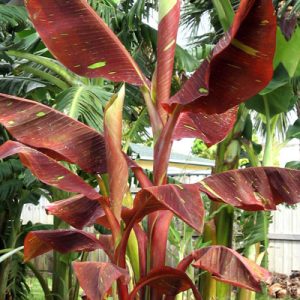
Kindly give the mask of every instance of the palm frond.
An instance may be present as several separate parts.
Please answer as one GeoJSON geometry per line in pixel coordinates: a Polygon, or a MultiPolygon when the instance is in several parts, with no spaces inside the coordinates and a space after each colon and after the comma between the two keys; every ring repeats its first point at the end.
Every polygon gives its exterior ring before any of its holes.
{"type": "Polygon", "coordinates": [[[0,4],[0,30],[4,30],[13,29],[16,31],[20,31],[24,29],[30,25],[30,23],[26,10],[23,6],[17,6],[0,4]]]}
{"type": "Polygon", "coordinates": [[[69,88],[68,90],[64,91],[57,96],[57,100],[56,109],[61,111],[75,119],[79,120],[88,125],[101,132],[103,131],[103,109],[105,105],[110,98],[112,94],[104,88],[95,86],[81,85],[83,86],[78,86],[69,88]]]}
{"type": "MultiPolygon", "coordinates": [[[[223,34],[223,30],[213,5],[212,1],[200,0],[187,0],[183,7],[183,12],[181,18],[181,24],[183,27],[188,29],[191,34],[191,41],[192,45],[215,44],[223,34]],[[202,34],[198,34],[201,28],[202,22],[207,22],[208,19],[211,26],[209,32],[202,34]]],[[[239,4],[240,0],[231,0],[232,6],[236,10],[239,4]]]]}
{"type": "MultiPolygon", "coordinates": [[[[237,237],[237,242],[239,246],[239,248],[244,248],[244,249],[254,244],[255,244],[265,240],[264,231],[264,214],[260,213],[261,212],[253,213],[245,212],[241,212],[238,217],[238,219],[240,226],[240,231],[237,237]]],[[[271,222],[271,217],[269,213],[269,218],[271,222]]]]}
{"type": "Polygon", "coordinates": [[[149,131],[148,133],[147,128],[149,128],[149,118],[147,114],[147,110],[144,108],[140,113],[135,121],[130,123],[130,125],[125,133],[124,137],[126,142],[125,149],[126,151],[130,143],[143,143],[150,138],[149,131]]]}

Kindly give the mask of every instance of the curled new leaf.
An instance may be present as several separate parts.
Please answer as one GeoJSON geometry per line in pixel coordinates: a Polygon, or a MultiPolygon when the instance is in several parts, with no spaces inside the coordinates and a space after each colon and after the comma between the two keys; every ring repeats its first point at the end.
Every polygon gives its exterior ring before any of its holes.
{"type": "Polygon", "coordinates": [[[261,267],[254,262],[242,256],[234,250],[221,246],[210,246],[193,252],[193,256],[196,261],[193,266],[207,271],[211,273],[215,279],[224,282],[240,287],[249,289],[257,292],[261,291],[261,282],[266,282],[270,279],[271,275],[267,270],[261,267]]]}
{"type": "Polygon", "coordinates": [[[125,269],[120,268],[115,265],[111,263],[84,262],[83,262],[76,262],[72,264],[80,285],[86,294],[89,299],[98,300],[102,300],[111,288],[113,283],[118,279],[123,279],[121,280],[126,281],[129,279],[129,275],[125,269]]]}
{"type": "Polygon", "coordinates": [[[117,219],[121,218],[122,201],[128,185],[128,168],[127,161],[122,151],[122,118],[123,106],[125,95],[125,86],[124,84],[118,94],[114,95],[107,105],[105,110],[104,121],[104,130],[106,147],[107,163],[109,179],[110,196],[113,212],[117,219]]]}
{"type": "Polygon", "coordinates": [[[176,215],[196,230],[202,233],[204,218],[204,207],[201,199],[198,185],[190,185],[186,184],[180,185],[175,185],[170,184],[166,185],[151,187],[141,190],[135,197],[133,209],[124,213],[124,218],[126,222],[133,222],[133,218],[137,222],[141,220],[145,216],[157,210],[170,210],[176,215]]]}
{"type": "Polygon", "coordinates": [[[8,95],[0,94],[0,123],[3,124],[13,137],[19,141],[25,144],[38,149],[50,156],[61,160],[65,160],[76,164],[84,170],[88,172],[98,173],[106,173],[106,162],[105,145],[103,136],[89,127],[59,112],[44,105],[28,100],[8,95]]]}
{"type": "Polygon", "coordinates": [[[106,244],[95,238],[95,236],[87,233],[83,231],[75,230],[45,230],[41,231],[33,231],[28,234],[27,235],[24,242],[24,260],[27,261],[33,258],[48,252],[51,250],[55,250],[61,253],[65,253],[77,251],[79,252],[84,251],[93,251],[97,249],[106,249],[108,248],[106,244]]]}
{"type": "Polygon", "coordinates": [[[101,220],[105,219],[105,214],[99,202],[90,199],[82,195],[76,195],[76,196],[63,200],[58,201],[51,203],[46,207],[47,213],[54,215],[69,224],[75,228],[80,229],[87,226],[92,226],[97,223],[102,223],[101,220]]]}
{"type": "Polygon", "coordinates": [[[117,37],[106,24],[89,5],[86,0],[61,0],[59,1],[47,0],[40,1],[36,0],[25,1],[27,10],[36,29],[47,47],[58,60],[75,73],[88,77],[104,77],[113,81],[124,81],[132,84],[143,85],[144,81],[143,76],[137,65],[117,37]]]}
{"type": "Polygon", "coordinates": [[[44,154],[32,148],[26,146],[20,143],[12,141],[9,141],[0,147],[0,158],[4,158],[16,154],[18,154],[22,162],[26,167],[30,169],[33,174],[38,178],[45,183],[63,190],[75,193],[80,193],[91,199],[96,200],[100,198],[99,194],[89,185],[82,179],[67,169],[51,158],[44,154]]]}
{"type": "Polygon", "coordinates": [[[218,43],[211,54],[209,58],[204,61],[200,67],[186,83],[180,91],[168,101],[164,102],[165,109],[172,110],[176,104],[184,105],[184,110],[196,112],[199,111],[210,114],[217,113],[221,113],[245,101],[256,94],[265,87],[272,78],[273,70],[273,58],[275,50],[276,38],[276,19],[271,0],[242,0],[233,22],[231,29],[218,43]]]}
{"type": "Polygon", "coordinates": [[[185,291],[191,288],[194,294],[195,300],[200,300],[202,299],[197,289],[191,280],[187,275],[187,274],[177,269],[169,267],[161,267],[163,268],[158,268],[151,271],[143,278],[138,282],[134,289],[129,296],[129,300],[134,300],[139,290],[145,286],[148,285],[158,290],[163,294],[170,296],[174,296],[181,292],[185,291]]]}
{"type": "Polygon", "coordinates": [[[203,140],[207,146],[211,146],[223,140],[228,134],[233,127],[236,120],[237,112],[237,107],[235,107],[221,114],[214,114],[210,115],[202,113],[185,112],[181,113],[175,128],[173,138],[174,140],[178,140],[184,138],[199,138],[203,140]]]}
{"type": "Polygon", "coordinates": [[[253,211],[260,210],[269,210],[276,209],[276,204],[285,203],[292,205],[300,202],[300,171],[296,170],[271,167],[264,167],[262,168],[250,168],[230,171],[208,177],[199,183],[201,191],[207,193],[211,199],[224,202],[245,210],[253,211]]]}

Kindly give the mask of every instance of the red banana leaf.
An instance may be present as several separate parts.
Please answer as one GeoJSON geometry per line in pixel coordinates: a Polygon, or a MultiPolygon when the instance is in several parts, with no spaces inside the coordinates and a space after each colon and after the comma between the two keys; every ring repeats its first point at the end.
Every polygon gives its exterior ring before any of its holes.
{"type": "Polygon", "coordinates": [[[126,223],[139,222],[145,216],[153,212],[160,210],[170,210],[176,215],[196,230],[201,233],[203,229],[204,221],[204,207],[201,199],[198,185],[190,185],[186,184],[180,185],[170,184],[166,185],[151,187],[144,189],[137,193],[134,202],[133,210],[128,210],[122,215],[126,223]]]}
{"type": "Polygon", "coordinates": [[[148,240],[147,235],[143,230],[140,224],[135,224],[135,226],[133,227],[135,235],[137,239],[138,243],[139,255],[140,273],[140,277],[144,277],[146,275],[147,269],[147,246],[148,240]]]}
{"type": "Polygon", "coordinates": [[[237,107],[235,107],[221,114],[214,114],[210,115],[201,113],[185,112],[181,113],[175,128],[173,136],[173,140],[179,140],[183,138],[200,138],[209,147],[220,142],[226,137],[233,127],[235,123],[237,115],[237,107]]]}
{"type": "Polygon", "coordinates": [[[221,246],[211,246],[195,251],[193,255],[196,262],[192,265],[195,267],[210,272],[216,280],[228,283],[240,287],[259,292],[261,291],[261,287],[260,282],[268,282],[271,278],[271,274],[265,269],[261,267],[254,262],[242,256],[232,249],[221,246]]]}
{"type": "Polygon", "coordinates": [[[97,223],[102,223],[103,219],[105,219],[105,214],[99,202],[90,199],[82,195],[77,195],[67,199],[54,202],[49,204],[46,208],[47,213],[54,215],[69,224],[73,227],[77,229],[81,229],[84,227],[92,226],[97,223]]]}
{"type": "Polygon", "coordinates": [[[45,183],[63,190],[75,193],[80,193],[93,200],[96,200],[100,198],[100,195],[89,185],[82,179],[67,169],[51,158],[35,149],[26,146],[20,143],[12,141],[8,141],[0,147],[0,159],[16,154],[18,154],[23,164],[24,165],[31,170],[32,173],[43,182],[45,183]]]}
{"type": "Polygon", "coordinates": [[[164,240],[164,241],[168,240],[169,230],[171,222],[173,218],[173,213],[166,211],[159,211],[153,218],[152,216],[153,221],[151,233],[151,244],[152,246],[150,250],[150,254],[151,268],[157,268],[165,265],[166,256],[167,250],[167,243],[163,243],[160,241],[164,240]]]}
{"type": "Polygon", "coordinates": [[[125,82],[138,85],[144,85],[144,79],[142,74],[137,65],[117,37],[106,24],[89,5],[86,0],[31,0],[26,2],[26,7],[34,26],[45,44],[53,55],[63,64],[75,73],[87,77],[104,77],[112,81],[125,82]]]}
{"type": "Polygon", "coordinates": [[[110,245],[107,241],[106,236],[103,241],[97,239],[94,235],[78,230],[43,230],[41,231],[33,231],[28,234],[27,235],[24,242],[24,260],[27,261],[38,256],[48,252],[51,250],[55,250],[61,253],[88,251],[88,252],[93,251],[97,249],[102,249],[110,253],[110,245]]]}
{"type": "Polygon", "coordinates": [[[211,54],[209,58],[204,61],[200,67],[184,85],[182,89],[173,97],[168,101],[164,102],[164,108],[171,112],[177,104],[183,105],[186,111],[209,113],[209,114],[222,113],[231,108],[245,101],[256,94],[265,87],[272,78],[273,72],[273,59],[276,41],[276,18],[271,0],[242,0],[233,22],[231,29],[218,43],[211,54]]]}
{"type": "Polygon", "coordinates": [[[163,268],[158,268],[151,271],[137,283],[133,290],[129,296],[129,300],[137,299],[135,297],[140,289],[147,285],[153,287],[158,290],[162,293],[168,296],[174,296],[181,292],[185,291],[191,288],[194,294],[195,300],[202,300],[201,296],[192,281],[187,275],[187,274],[177,269],[169,267],[161,267],[163,268]]]}
{"type": "Polygon", "coordinates": [[[106,173],[106,162],[105,145],[103,136],[89,127],[57,111],[46,106],[33,101],[16,97],[10,95],[0,94],[0,123],[3,124],[13,137],[19,141],[30,146],[41,150],[56,159],[65,160],[76,164],[85,171],[95,173],[106,173]]]}
{"type": "Polygon", "coordinates": [[[111,263],[84,262],[74,262],[73,266],[75,273],[80,285],[86,294],[87,298],[93,300],[102,300],[109,291],[113,284],[118,278],[126,282],[129,280],[129,276],[128,272],[124,269],[122,269],[111,263]]]}
{"type": "Polygon", "coordinates": [[[131,169],[138,181],[140,186],[143,188],[145,188],[153,186],[153,184],[146,174],[143,168],[138,165],[135,161],[131,160],[128,156],[124,154],[125,157],[127,161],[128,167],[131,169]]]}
{"type": "Polygon", "coordinates": [[[250,168],[230,171],[208,177],[199,183],[200,189],[203,192],[207,193],[210,198],[217,201],[221,201],[242,209],[251,211],[264,210],[271,210],[276,209],[276,205],[283,203],[292,205],[300,202],[300,171],[298,170],[287,169],[272,167],[265,167],[261,168],[250,168]]]}
{"type": "Polygon", "coordinates": [[[176,46],[176,42],[179,24],[180,16],[180,0],[159,0],[159,16],[158,35],[157,58],[157,72],[156,81],[157,93],[156,97],[157,101],[157,106],[158,110],[162,116],[165,112],[162,108],[160,103],[167,101],[170,96],[171,84],[173,72],[174,59],[176,46]]]}
{"type": "Polygon", "coordinates": [[[124,84],[118,94],[114,95],[107,105],[105,110],[104,119],[104,131],[106,147],[107,164],[109,177],[110,196],[112,209],[114,214],[119,221],[121,218],[122,202],[124,194],[125,194],[128,188],[128,168],[127,161],[121,149],[122,137],[122,116],[125,93],[125,86],[124,84]]]}

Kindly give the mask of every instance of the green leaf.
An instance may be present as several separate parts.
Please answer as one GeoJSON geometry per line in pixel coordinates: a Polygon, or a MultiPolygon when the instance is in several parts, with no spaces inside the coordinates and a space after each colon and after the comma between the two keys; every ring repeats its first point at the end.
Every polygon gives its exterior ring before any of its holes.
{"type": "Polygon", "coordinates": [[[270,118],[278,114],[289,111],[297,100],[297,96],[296,98],[293,93],[292,86],[288,83],[276,89],[271,92],[264,95],[263,96],[258,94],[246,102],[246,106],[248,109],[252,109],[262,114],[266,115],[266,112],[264,102],[264,98],[266,99],[268,104],[270,113],[270,118]]]}
{"type": "Polygon", "coordinates": [[[17,30],[20,31],[26,28],[30,23],[25,8],[21,6],[17,6],[0,4],[0,13],[1,17],[0,22],[0,28],[4,30],[10,27],[12,27],[17,30]]]}
{"type": "Polygon", "coordinates": [[[57,98],[57,104],[56,108],[61,111],[73,118],[81,121],[100,132],[104,131],[103,130],[103,111],[105,106],[107,102],[111,96],[111,93],[101,87],[93,86],[75,86],[77,87],[72,87],[65,91],[59,94],[57,98]]]}
{"type": "Polygon", "coordinates": [[[273,78],[271,82],[269,83],[267,87],[262,90],[259,94],[261,95],[265,95],[285,85],[289,82],[290,78],[284,66],[280,63],[274,72],[273,78]]]}
{"type": "Polygon", "coordinates": [[[296,120],[294,124],[290,126],[289,127],[286,135],[286,139],[289,140],[295,138],[296,138],[300,139],[300,118],[297,120],[296,120]]]}
{"type": "Polygon", "coordinates": [[[300,50],[299,52],[300,46],[300,28],[298,27],[290,40],[287,42],[279,28],[277,28],[277,35],[276,50],[274,60],[274,68],[276,68],[281,62],[286,69],[290,77],[299,76],[300,74],[300,50]]]}
{"type": "Polygon", "coordinates": [[[292,161],[288,162],[285,166],[285,168],[295,169],[300,170],[300,161],[292,161]]]}

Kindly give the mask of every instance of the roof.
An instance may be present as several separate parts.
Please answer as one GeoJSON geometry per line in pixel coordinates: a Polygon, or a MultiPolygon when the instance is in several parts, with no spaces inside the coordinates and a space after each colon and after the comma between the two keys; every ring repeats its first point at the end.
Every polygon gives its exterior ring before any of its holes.
{"type": "MultiPolygon", "coordinates": [[[[187,165],[193,165],[200,166],[213,167],[215,163],[213,160],[206,159],[198,157],[189,153],[187,154],[181,154],[173,151],[171,152],[170,161],[171,163],[175,163],[187,165]]],[[[144,160],[153,161],[153,149],[144,145],[140,144],[130,144],[130,148],[132,149],[132,152],[136,154],[137,158],[137,159],[144,160]]]]}

